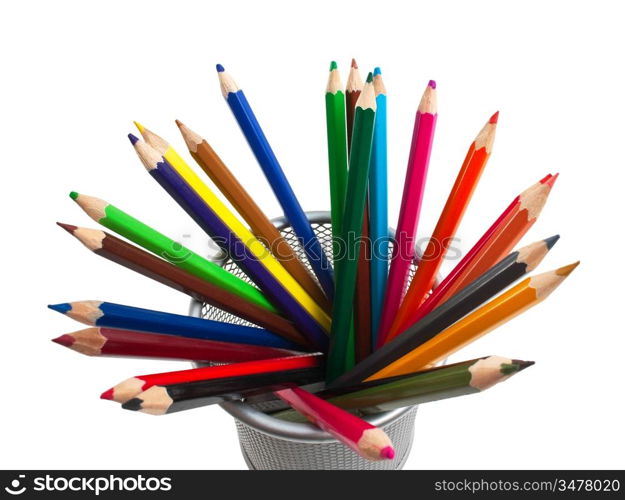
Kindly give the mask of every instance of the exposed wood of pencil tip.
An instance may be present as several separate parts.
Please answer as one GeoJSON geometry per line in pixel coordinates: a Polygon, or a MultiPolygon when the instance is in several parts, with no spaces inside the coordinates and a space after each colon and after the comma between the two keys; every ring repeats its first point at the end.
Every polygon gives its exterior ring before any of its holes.
{"type": "Polygon", "coordinates": [[[170,146],[166,140],[159,136],[136,121],[133,122],[141,134],[145,142],[158,151],[162,157],[170,146]]]}
{"type": "Polygon", "coordinates": [[[526,272],[530,272],[535,269],[555,243],[559,238],[558,234],[547,239],[538,241],[524,247],[518,250],[518,255],[515,262],[521,263],[521,262],[526,264],[526,272]]]}
{"type": "Polygon", "coordinates": [[[119,383],[112,388],[105,391],[100,395],[100,399],[111,400],[119,403],[123,403],[142,392],[145,384],[145,381],[135,377],[131,377],[119,383]]]}
{"type": "Polygon", "coordinates": [[[127,134],[138,156],[145,168],[149,171],[156,169],[158,164],[163,161],[162,156],[159,152],[144,141],[140,140],[131,134],[127,134]]]}
{"type": "Polygon", "coordinates": [[[364,84],[357,66],[356,61],[352,58],[352,62],[346,85],[346,92],[360,92],[363,88],[364,84]]]}
{"type": "Polygon", "coordinates": [[[66,334],[51,340],[54,342],[69,348],[77,352],[90,356],[98,356],[101,354],[102,348],[107,342],[107,338],[100,333],[100,329],[96,327],[93,327],[66,334]]]}
{"type": "Polygon", "coordinates": [[[387,93],[381,73],[377,67],[374,73],[373,78],[373,84],[376,97],[379,95],[386,95],[387,93]]]}
{"type": "Polygon", "coordinates": [[[529,285],[536,290],[536,297],[541,300],[544,299],[552,293],[571,273],[580,263],[578,260],[577,262],[559,268],[555,270],[544,273],[531,277],[529,285]]]}
{"type": "Polygon", "coordinates": [[[74,236],[90,250],[95,251],[103,247],[103,241],[107,235],[103,231],[95,229],[84,228],[58,222],[57,225],[58,225],[74,236]]]}
{"type": "Polygon", "coordinates": [[[109,205],[109,203],[101,199],[75,192],[71,192],[70,196],[90,218],[97,222],[106,216],[105,210],[109,205]]]}
{"type": "Polygon", "coordinates": [[[102,301],[90,300],[86,301],[70,302],[71,309],[66,312],[65,315],[77,321],[93,326],[95,326],[96,322],[104,315],[100,308],[102,301]]]}
{"type": "Polygon", "coordinates": [[[357,444],[359,450],[371,460],[377,460],[390,459],[394,458],[395,454],[392,442],[388,436],[383,430],[376,427],[372,427],[363,431],[362,435],[357,444]]]}
{"type": "Polygon", "coordinates": [[[330,70],[326,89],[326,93],[335,94],[343,91],[343,89],[339,71],[336,67],[330,70]]]}
{"type": "Polygon", "coordinates": [[[492,151],[495,138],[499,112],[497,111],[489,120],[484,126],[478,134],[474,142],[476,151],[482,148],[485,148],[487,154],[490,154],[492,151]]]}
{"type": "Polygon", "coordinates": [[[527,220],[529,221],[537,218],[540,214],[546,202],[550,192],[559,174],[555,174],[546,181],[537,183],[526,190],[519,195],[519,211],[526,210],[527,212],[527,220]]]}
{"type": "MultiPolygon", "coordinates": [[[[356,107],[359,107],[364,110],[367,109],[371,109],[375,111],[377,107],[376,104],[375,93],[372,81],[368,81],[365,85],[356,103],[356,107]]],[[[368,75],[371,76],[371,73],[368,75]]]]}
{"type": "Polygon", "coordinates": [[[169,395],[165,387],[159,386],[152,386],[150,388],[122,404],[122,408],[129,410],[136,411],[153,415],[162,415],[166,414],[168,409],[174,402],[169,395]]]}
{"type": "Polygon", "coordinates": [[[226,99],[229,93],[235,93],[240,89],[230,74],[226,72],[224,68],[218,63],[217,68],[219,81],[222,94],[226,99]]]}
{"type": "Polygon", "coordinates": [[[481,391],[483,391],[503,381],[520,371],[534,364],[534,361],[524,361],[507,358],[499,356],[491,356],[480,359],[468,369],[471,375],[470,386],[481,391]],[[516,369],[508,373],[504,373],[501,368],[506,365],[513,365],[516,369]]]}
{"type": "Polygon", "coordinates": [[[178,127],[185,142],[189,151],[193,153],[197,153],[198,147],[203,141],[203,138],[196,133],[190,129],[182,122],[176,119],[175,122],[178,127]]]}
{"type": "Polygon", "coordinates": [[[434,80],[430,80],[422,96],[420,103],[418,107],[418,111],[422,114],[428,113],[431,114],[437,114],[437,99],[436,84],[434,80]]]}

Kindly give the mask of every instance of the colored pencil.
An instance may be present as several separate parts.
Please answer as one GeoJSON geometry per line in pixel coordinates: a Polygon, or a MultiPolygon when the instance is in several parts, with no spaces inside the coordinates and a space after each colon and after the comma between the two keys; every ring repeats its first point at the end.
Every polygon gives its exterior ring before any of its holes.
{"type": "Polygon", "coordinates": [[[561,284],[579,263],[575,263],[546,273],[527,278],[514,287],[492,300],[420,346],[382,369],[366,379],[371,380],[408,373],[431,366],[504,323],[510,319],[542,301],[561,284]]]}
{"type": "Polygon", "coordinates": [[[337,254],[340,248],[338,241],[343,216],[347,184],[348,160],[348,154],[346,120],[345,96],[336,62],[332,61],[327,84],[325,98],[328,152],[332,231],[334,244],[333,248],[334,262],[338,261],[337,254]]]}
{"type": "Polygon", "coordinates": [[[384,85],[380,68],[375,68],[373,80],[376,97],[376,118],[370,165],[369,180],[369,225],[371,245],[370,273],[371,311],[371,346],[375,346],[377,342],[377,333],[379,326],[388,276],[389,235],[388,227],[387,144],[386,90],[384,85]]]}
{"type": "Polygon", "coordinates": [[[304,385],[321,381],[323,376],[323,369],[317,365],[311,367],[274,371],[243,376],[224,377],[218,380],[212,379],[165,385],[154,385],[122,404],[123,409],[143,412],[154,415],[162,415],[220,403],[229,400],[233,400],[282,389],[296,385],[304,385]]]}
{"type": "Polygon", "coordinates": [[[332,332],[328,363],[328,380],[332,380],[340,375],[353,364],[353,352],[348,352],[350,327],[352,320],[357,268],[360,247],[358,240],[361,232],[375,117],[375,97],[371,73],[356,106],[354,133],[349,163],[348,183],[341,238],[347,245],[346,254],[341,260],[337,270],[336,292],[333,310],[332,332]]]}
{"type": "MultiPolygon", "coordinates": [[[[215,232],[209,226],[208,222],[216,217],[220,222],[220,227],[224,227],[249,251],[250,259],[244,259],[242,263],[252,281],[262,280],[267,287],[269,282],[280,285],[285,293],[291,294],[298,303],[327,328],[329,324],[329,317],[258,239],[241,222],[170,146],[161,138],[138,123],[139,130],[151,141],[141,144],[131,138],[131,142],[145,166],[152,175],[199,225],[198,218],[203,221],[205,229],[210,236],[215,232]],[[152,162],[150,152],[146,149],[145,144],[153,148],[161,157],[163,165],[160,165],[156,158],[152,162]],[[166,175],[169,166],[177,175],[166,175]],[[202,217],[208,210],[213,216],[209,218],[202,217]],[[177,181],[164,183],[164,178],[177,181]]],[[[234,256],[231,246],[224,245],[223,250],[234,256]]]]}
{"type": "Polygon", "coordinates": [[[289,222],[303,247],[315,274],[323,288],[327,297],[332,301],[334,294],[334,284],[332,274],[332,267],[325,254],[323,249],[312,228],[309,221],[291,187],[243,92],[221,65],[216,65],[222,93],[228,104],[260,166],[283,210],[284,215],[289,222]]]}
{"type": "Polygon", "coordinates": [[[71,192],[70,196],[93,220],[180,268],[192,274],[221,287],[230,292],[235,294],[248,301],[275,313],[280,313],[263,294],[260,290],[228,272],[220,266],[206,259],[179,243],[162,234],[126,213],[117,207],[103,200],[82,194],[71,192]]]}
{"type": "Polygon", "coordinates": [[[401,303],[409,275],[410,268],[415,256],[415,243],[419,218],[437,117],[436,82],[430,81],[421,99],[416,115],[402,198],[393,249],[383,308],[377,338],[377,347],[382,345],[401,303]]]}
{"type": "Polygon", "coordinates": [[[496,263],[516,245],[538,218],[557,177],[550,174],[516,197],[471,249],[437,287],[423,304],[412,313],[410,321],[414,323],[437,307],[471,282],[475,277],[484,272],[496,263]]]}
{"type": "Polygon", "coordinates": [[[536,268],[556,242],[560,236],[554,236],[522,248],[512,253],[449,300],[414,324],[392,340],[381,347],[337,382],[343,385],[357,383],[365,379],[434,338],[441,332],[502,291],[529,272],[536,268]]]}
{"type": "Polygon", "coordinates": [[[296,369],[313,368],[321,365],[322,357],[318,354],[286,357],[213,366],[162,373],[136,376],[123,381],[102,393],[101,398],[123,403],[135,396],[155,385],[168,385],[206,380],[216,380],[237,377],[296,369]]]}
{"type": "Polygon", "coordinates": [[[300,388],[296,387],[277,391],[276,394],[315,425],[333,436],[339,441],[366,459],[375,461],[394,458],[395,452],[390,440],[384,431],[316,396],[300,388]]]}
{"type": "Polygon", "coordinates": [[[249,225],[254,235],[271,251],[274,256],[312,298],[316,303],[323,307],[326,312],[331,313],[331,305],[318,283],[302,262],[293,248],[284,238],[268,217],[263,212],[254,200],[220,158],[207,141],[194,132],[177,119],[176,122],[191,155],[202,169],[211,179],[219,189],[249,225]]]}
{"type": "MultiPolygon", "coordinates": [[[[355,295],[353,310],[353,324],[348,343],[349,352],[353,351],[356,363],[366,357],[371,351],[371,318],[370,261],[371,248],[369,242],[369,208],[368,193],[366,193],[362,221],[362,227],[359,244],[360,248],[357,267],[355,295]]],[[[348,143],[348,158],[351,151],[355,112],[356,106],[364,85],[355,59],[352,59],[349,76],[346,85],[346,108],[348,143]]]]}
{"type": "Polygon", "coordinates": [[[206,361],[230,363],[283,357],[298,354],[293,351],[275,348],[187,338],[150,333],[100,327],[92,327],[60,336],[52,341],[82,354],[90,356],[112,356],[153,358],[198,361],[206,361]]]}
{"type": "Polygon", "coordinates": [[[224,251],[228,252],[231,257],[274,303],[291,319],[301,332],[320,350],[326,350],[328,342],[327,334],[330,324],[330,320],[326,313],[308,296],[294,280],[286,290],[253,254],[249,249],[228,227],[215,213],[185,182],[174,170],[167,160],[151,147],[130,134],[129,136],[143,164],[150,174],[224,251]],[[298,290],[308,301],[303,305],[291,295],[293,290],[298,290]]]}
{"type": "MultiPolygon", "coordinates": [[[[433,368],[425,371],[367,382],[355,386],[319,392],[317,396],[344,410],[358,410],[366,414],[375,413],[481,392],[507,379],[535,363],[531,361],[525,361],[496,356],[490,356],[433,368]]],[[[282,410],[271,415],[284,420],[300,422],[304,421],[301,416],[292,410],[282,410]]]]}
{"type": "Polygon", "coordinates": [[[471,144],[433,233],[427,245],[420,263],[384,342],[389,341],[414,322],[413,318],[418,308],[427,297],[432,288],[435,278],[471,198],[492,151],[498,117],[498,111],[489,120],[471,144]]]}
{"type": "Polygon", "coordinates": [[[245,301],[238,296],[224,290],[219,287],[190,274],[179,268],[103,231],[78,227],[66,224],[57,223],[84,244],[88,249],[105,258],[172,288],[182,292],[200,301],[205,302],[267,329],[301,345],[311,345],[289,320],[256,305],[245,301]]]}
{"type": "Polygon", "coordinates": [[[228,323],[140,308],[108,302],[91,300],[49,305],[49,308],[90,326],[97,326],[155,333],[207,340],[238,343],[295,350],[302,350],[301,346],[289,341],[278,335],[264,329],[228,323]]]}

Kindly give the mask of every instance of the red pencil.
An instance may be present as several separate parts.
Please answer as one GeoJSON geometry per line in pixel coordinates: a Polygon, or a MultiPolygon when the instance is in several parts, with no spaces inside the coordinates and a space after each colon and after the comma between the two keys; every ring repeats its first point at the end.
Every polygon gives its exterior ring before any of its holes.
{"type": "Polygon", "coordinates": [[[275,394],[304,416],[312,423],[332,435],[338,440],[368,460],[394,459],[395,453],[391,441],[383,431],[363,420],[329,403],[298,387],[275,391],[275,394]]]}
{"type": "Polygon", "coordinates": [[[210,380],[253,375],[263,373],[309,368],[320,366],[323,358],[320,353],[303,355],[236,363],[225,365],[213,366],[162,373],[137,376],[127,379],[102,393],[101,398],[123,403],[144,391],[155,385],[168,385],[205,380],[210,380]]]}
{"type": "Polygon", "coordinates": [[[199,361],[238,362],[289,356],[299,353],[287,350],[267,347],[203,340],[166,335],[100,327],[93,327],[60,336],[52,341],[88,356],[109,356],[142,357],[199,361]]]}

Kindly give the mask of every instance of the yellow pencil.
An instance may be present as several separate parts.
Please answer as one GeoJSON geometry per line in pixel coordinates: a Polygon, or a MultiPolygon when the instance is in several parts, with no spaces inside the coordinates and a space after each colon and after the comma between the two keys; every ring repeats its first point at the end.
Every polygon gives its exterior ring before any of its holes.
{"type": "Polygon", "coordinates": [[[329,331],[331,323],[330,317],[312,298],[267,249],[240,221],[199,177],[185,161],[172,147],[169,143],[139,123],[134,122],[146,142],[160,153],[173,167],[176,171],[191,187],[229,228],[249,249],[252,253],[262,264],[284,287],[317,322],[324,330],[329,331]]]}
{"type": "Polygon", "coordinates": [[[406,374],[421,370],[436,363],[543,300],[560,285],[579,263],[578,262],[561,268],[525,279],[514,287],[474,311],[461,320],[441,332],[431,339],[366,379],[366,381],[406,374]]]}

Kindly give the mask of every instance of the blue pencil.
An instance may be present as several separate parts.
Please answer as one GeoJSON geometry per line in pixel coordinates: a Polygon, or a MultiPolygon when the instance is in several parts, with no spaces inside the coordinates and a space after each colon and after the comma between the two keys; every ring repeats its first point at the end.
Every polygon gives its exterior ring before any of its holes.
{"type": "Polygon", "coordinates": [[[386,103],[386,91],[383,81],[380,68],[374,68],[374,85],[377,109],[369,176],[369,184],[370,236],[372,243],[372,254],[370,267],[371,293],[371,322],[372,345],[376,346],[378,329],[381,316],[388,274],[388,255],[389,249],[387,183],[387,126],[386,103]]]}
{"type": "Polygon", "coordinates": [[[303,348],[265,329],[215,321],[188,316],[174,314],[102,301],[79,301],[75,302],[49,305],[49,308],[88,325],[162,334],[198,339],[280,348],[294,350],[301,350],[303,348]]]}
{"type": "Polygon", "coordinates": [[[304,249],[315,274],[328,298],[332,301],[334,294],[334,284],[331,265],[287,179],[244,94],[239,88],[230,75],[225,72],[223,66],[218,64],[217,69],[222,92],[249,145],[253,152],[283,210],[284,215],[291,225],[304,249]]]}
{"type": "Polygon", "coordinates": [[[225,224],[199,196],[175,171],[168,161],[153,148],[130,133],[129,138],[144,165],[150,174],[187,213],[237,264],[246,274],[293,322],[308,339],[318,348],[325,352],[329,344],[326,332],[256,258],[247,247],[225,224]]]}

